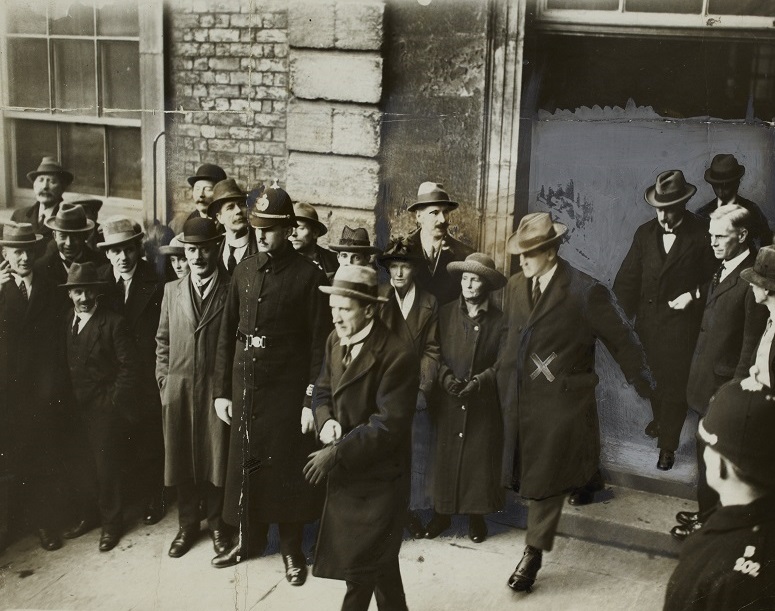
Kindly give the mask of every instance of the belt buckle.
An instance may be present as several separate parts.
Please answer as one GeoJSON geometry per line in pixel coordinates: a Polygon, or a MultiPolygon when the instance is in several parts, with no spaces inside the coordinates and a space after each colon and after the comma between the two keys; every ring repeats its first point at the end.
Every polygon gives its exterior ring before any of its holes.
{"type": "Polygon", "coordinates": [[[266,348],[266,335],[258,336],[254,336],[250,335],[248,339],[249,339],[249,345],[254,348],[259,348],[263,349],[266,348]]]}

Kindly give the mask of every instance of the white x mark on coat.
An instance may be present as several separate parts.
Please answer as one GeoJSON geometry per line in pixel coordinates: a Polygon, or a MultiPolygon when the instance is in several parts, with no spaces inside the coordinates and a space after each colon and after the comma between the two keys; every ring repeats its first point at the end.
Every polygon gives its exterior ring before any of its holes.
{"type": "Polygon", "coordinates": [[[554,381],[555,377],[549,369],[548,366],[557,356],[555,352],[552,352],[544,362],[536,353],[531,354],[531,358],[537,367],[537,368],[530,376],[531,380],[535,380],[540,374],[544,374],[547,380],[550,382],[554,381]]]}

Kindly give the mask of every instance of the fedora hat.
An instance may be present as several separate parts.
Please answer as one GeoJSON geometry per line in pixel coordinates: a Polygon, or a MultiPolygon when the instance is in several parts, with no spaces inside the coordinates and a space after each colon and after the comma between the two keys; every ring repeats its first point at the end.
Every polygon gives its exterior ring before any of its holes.
{"type": "Polygon", "coordinates": [[[179,241],[183,244],[202,244],[220,240],[225,236],[218,231],[215,221],[209,218],[196,217],[187,220],[184,225],[182,234],[179,237],[179,241]]]}
{"type": "Polygon", "coordinates": [[[402,236],[392,237],[385,250],[377,256],[377,260],[383,267],[387,269],[392,261],[405,261],[410,263],[422,261],[423,257],[419,253],[410,251],[409,244],[402,236]]]}
{"type": "Polygon", "coordinates": [[[387,302],[387,298],[378,296],[377,277],[376,270],[368,266],[351,265],[339,267],[334,275],[331,286],[319,286],[319,290],[327,294],[339,295],[367,301],[372,303],[387,302]]]}
{"type": "Polygon", "coordinates": [[[709,168],[705,171],[704,176],[707,183],[714,184],[721,184],[733,181],[738,180],[745,174],[745,167],[739,163],[734,155],[730,154],[717,154],[713,159],[709,168]]]}
{"type": "Polygon", "coordinates": [[[214,185],[226,179],[227,177],[225,171],[220,166],[209,163],[204,163],[198,167],[194,175],[187,178],[189,185],[193,187],[196,182],[200,180],[206,180],[212,182],[214,185]]]}
{"type": "Polygon", "coordinates": [[[764,289],[775,291],[775,247],[769,246],[764,246],[759,250],[753,267],[745,269],[740,273],[740,277],[749,283],[764,289]]]}
{"type": "Polygon", "coordinates": [[[106,281],[99,279],[95,263],[91,262],[87,262],[83,263],[73,262],[68,271],[67,282],[59,286],[71,288],[81,286],[94,286],[105,285],[106,281]]]}
{"type": "Polygon", "coordinates": [[[418,187],[417,201],[412,204],[408,207],[409,212],[430,205],[445,205],[452,209],[458,208],[458,202],[451,201],[447,192],[444,188],[442,184],[431,182],[424,182],[418,187]]]}
{"type": "Polygon", "coordinates": [[[246,194],[239,186],[235,179],[228,178],[217,183],[213,189],[213,199],[208,208],[207,212],[209,216],[213,217],[219,212],[221,207],[225,202],[234,200],[241,201],[246,204],[246,194]]]}
{"type": "Polygon", "coordinates": [[[290,197],[286,191],[279,187],[271,187],[264,190],[262,194],[257,199],[254,206],[250,211],[249,220],[250,224],[254,227],[261,228],[267,228],[279,225],[295,227],[296,223],[293,205],[290,197]]]}
{"type": "Polygon", "coordinates": [[[29,223],[17,223],[12,221],[8,221],[3,225],[2,236],[0,240],[0,246],[18,247],[31,246],[43,239],[43,236],[35,233],[33,226],[29,223]]]}
{"type": "Polygon", "coordinates": [[[368,254],[377,254],[381,252],[379,249],[371,245],[368,233],[365,228],[360,228],[352,229],[345,225],[342,231],[342,235],[338,244],[334,245],[329,245],[329,249],[338,252],[352,252],[368,254]]]}
{"type": "Polygon", "coordinates": [[[97,243],[97,247],[102,248],[108,248],[129,242],[133,240],[140,239],[144,234],[141,228],[129,218],[122,216],[114,216],[105,220],[104,224],[102,225],[104,241],[97,243]]]}
{"type": "Polygon", "coordinates": [[[564,236],[568,229],[566,225],[551,220],[549,213],[540,212],[527,214],[521,219],[517,229],[509,238],[507,244],[507,251],[512,254],[518,255],[557,243],[564,236]]]}
{"type": "Polygon", "coordinates": [[[682,171],[678,170],[670,170],[660,173],[657,178],[655,185],[650,186],[645,192],[644,196],[647,203],[652,206],[658,208],[667,207],[684,203],[690,199],[696,192],[696,186],[686,182],[682,171]]]}
{"type": "Polygon", "coordinates": [[[184,256],[184,246],[180,239],[183,235],[182,233],[172,238],[169,244],[159,247],[159,254],[166,256],[174,255],[177,256],[184,256]]]}
{"type": "Polygon", "coordinates": [[[318,232],[318,237],[326,234],[328,230],[326,226],[319,219],[317,212],[313,206],[307,203],[297,202],[293,206],[295,216],[297,220],[303,220],[308,222],[315,226],[318,232]]]}
{"type": "Polygon", "coordinates": [[[463,273],[467,272],[476,274],[483,278],[489,286],[491,290],[496,290],[501,288],[505,285],[507,281],[506,277],[497,270],[493,259],[484,253],[476,252],[467,256],[464,261],[456,261],[450,262],[447,266],[447,270],[452,273],[463,273]]]}
{"type": "Polygon", "coordinates": [[[60,176],[67,187],[73,180],[73,174],[63,168],[53,156],[44,156],[40,164],[36,170],[27,173],[27,177],[30,182],[34,182],[37,176],[44,174],[52,174],[60,176]]]}
{"type": "Polygon", "coordinates": [[[81,199],[72,201],[72,203],[82,206],[86,214],[87,218],[96,219],[101,208],[103,204],[103,201],[98,199],[81,199]]]}
{"type": "Polygon", "coordinates": [[[60,204],[56,215],[48,218],[44,222],[45,226],[53,230],[64,232],[74,233],[87,232],[92,230],[95,226],[95,222],[87,218],[84,208],[79,204],[64,202],[60,204]]]}

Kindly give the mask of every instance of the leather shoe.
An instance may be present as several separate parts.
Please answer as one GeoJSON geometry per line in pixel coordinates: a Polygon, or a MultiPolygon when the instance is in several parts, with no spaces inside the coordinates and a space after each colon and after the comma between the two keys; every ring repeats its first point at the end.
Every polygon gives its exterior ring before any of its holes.
{"type": "Polygon", "coordinates": [[[98,520],[95,518],[85,518],[80,520],[77,524],[63,533],[63,537],[66,539],[75,539],[87,533],[98,526],[98,520]]]}
{"type": "Polygon", "coordinates": [[[103,529],[100,537],[99,544],[99,552],[106,552],[111,550],[116,547],[119,541],[121,536],[119,532],[111,531],[103,529]]]}
{"type": "Polygon", "coordinates": [[[526,545],[523,556],[508,581],[508,585],[512,590],[530,592],[535,581],[538,571],[541,567],[542,563],[542,550],[529,545],[526,545]]]}
{"type": "Polygon", "coordinates": [[[166,508],[164,498],[163,489],[159,495],[151,500],[148,504],[144,512],[143,523],[147,525],[152,525],[157,523],[164,517],[166,508]]]}
{"type": "Polygon", "coordinates": [[[653,438],[657,438],[659,435],[659,428],[660,430],[659,421],[653,420],[645,427],[645,433],[648,437],[653,438]]]}
{"type": "Polygon", "coordinates": [[[428,539],[432,539],[437,537],[451,526],[451,520],[450,516],[442,514],[435,513],[425,530],[424,537],[428,539]]]}
{"type": "Polygon", "coordinates": [[[48,529],[40,528],[37,531],[41,546],[44,550],[53,551],[62,548],[62,541],[59,535],[48,529]]]}
{"type": "Polygon", "coordinates": [[[223,554],[230,550],[232,545],[231,540],[226,531],[221,529],[210,530],[210,534],[213,544],[214,549],[217,555],[223,554]]]}
{"type": "Polygon", "coordinates": [[[177,558],[181,557],[187,553],[191,549],[199,535],[199,529],[193,529],[180,528],[176,536],[170,546],[168,554],[170,557],[177,558]]]}
{"type": "Polygon", "coordinates": [[[214,557],[211,561],[211,565],[216,568],[226,568],[231,567],[247,559],[247,554],[243,547],[238,544],[229,550],[214,557]]]}
{"type": "Polygon", "coordinates": [[[301,586],[306,582],[307,574],[307,566],[303,555],[296,556],[294,555],[284,555],[283,559],[286,571],[286,579],[292,586],[301,586]]]}
{"type": "Polygon", "coordinates": [[[675,518],[678,523],[682,525],[689,525],[695,523],[699,521],[699,512],[680,511],[676,514],[675,518]]]}
{"type": "Polygon", "coordinates": [[[478,514],[469,514],[469,522],[468,535],[471,541],[475,543],[481,543],[486,539],[488,532],[487,526],[484,517],[478,514]]]}
{"type": "Polygon", "coordinates": [[[568,499],[568,503],[573,506],[581,506],[591,504],[594,500],[594,493],[586,489],[582,488],[581,489],[577,489],[570,495],[568,499]]]}
{"type": "Polygon", "coordinates": [[[704,523],[697,521],[689,524],[680,524],[672,528],[670,532],[673,537],[678,540],[682,541],[690,535],[695,532],[701,529],[704,523]]]}
{"type": "Polygon", "coordinates": [[[675,460],[675,455],[673,451],[664,450],[660,450],[657,466],[659,470],[667,471],[673,468],[675,460]]]}
{"type": "Polygon", "coordinates": [[[413,539],[422,539],[425,534],[425,529],[419,516],[416,512],[410,511],[408,513],[408,519],[406,527],[413,539]]]}

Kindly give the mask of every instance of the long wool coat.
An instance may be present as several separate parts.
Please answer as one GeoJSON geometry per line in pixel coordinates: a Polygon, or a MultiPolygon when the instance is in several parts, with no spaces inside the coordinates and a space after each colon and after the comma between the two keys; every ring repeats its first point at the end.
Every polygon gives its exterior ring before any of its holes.
{"type": "Polygon", "coordinates": [[[460,296],[461,288],[460,281],[448,272],[447,265],[454,261],[462,261],[475,251],[466,244],[448,235],[443,240],[441,248],[435,262],[427,261],[423,249],[419,228],[407,237],[408,252],[419,257],[421,261],[417,267],[417,284],[435,296],[440,307],[460,296]]]}
{"type": "Polygon", "coordinates": [[[271,257],[263,252],[242,260],[235,269],[227,295],[219,337],[213,383],[213,397],[229,398],[233,401],[223,518],[230,524],[237,526],[243,507],[241,497],[248,503],[250,517],[268,523],[313,521],[319,516],[322,493],[304,481],[303,470],[308,455],[317,448],[314,432],[302,435],[300,422],[303,405],[310,406],[312,397],[306,391],[320,373],[326,338],[332,325],[326,297],[317,287],[328,284],[325,275],[315,264],[296,252],[289,242],[271,257]],[[262,347],[248,347],[236,338],[237,333],[265,337],[262,347]]]}
{"type": "Polygon", "coordinates": [[[418,362],[412,351],[407,350],[404,342],[389,330],[378,319],[359,352],[345,371],[343,364],[344,350],[336,333],[332,332],[327,340],[325,362],[315,389],[314,412],[318,431],[332,417],[342,426],[342,437],[338,443],[338,462],[328,476],[326,502],[319,530],[313,573],[319,577],[356,581],[373,577],[379,570],[395,562],[400,549],[409,496],[410,434],[418,383],[418,362]]]}
{"type": "Polygon", "coordinates": [[[208,482],[221,488],[225,482],[229,427],[219,419],[213,407],[212,392],[212,379],[221,321],[229,280],[225,273],[219,273],[215,285],[203,304],[203,312],[197,312],[193,293],[194,289],[189,275],[168,283],[165,288],[157,337],[156,375],[160,390],[165,447],[165,486],[175,486],[188,481],[208,482]]]}
{"type": "Polygon", "coordinates": [[[595,394],[598,377],[594,370],[596,342],[601,339],[622,368],[626,378],[643,397],[651,394],[653,383],[640,342],[609,289],[559,257],[557,269],[534,309],[530,305],[530,284],[522,272],[511,277],[505,290],[504,312],[508,329],[501,349],[497,380],[504,417],[503,484],[510,485],[516,449],[520,465],[521,495],[526,498],[541,499],[562,494],[585,484],[598,469],[599,449],[599,430],[595,394]]]}
{"type": "Polygon", "coordinates": [[[460,380],[470,380],[476,375],[480,385],[480,391],[462,399],[448,394],[440,389],[433,406],[436,425],[436,441],[434,465],[434,507],[437,512],[447,514],[486,514],[501,509],[504,501],[500,478],[503,441],[503,422],[496,387],[495,366],[504,325],[503,312],[490,303],[487,311],[474,319],[468,316],[465,305],[459,300],[443,306],[440,316],[442,362],[439,372],[439,384],[450,373],[460,380]]]}

